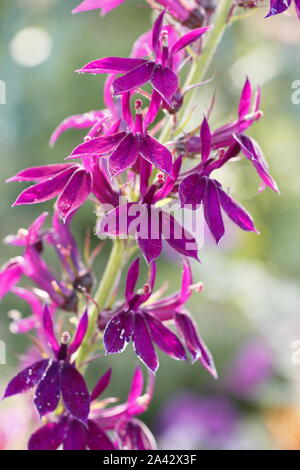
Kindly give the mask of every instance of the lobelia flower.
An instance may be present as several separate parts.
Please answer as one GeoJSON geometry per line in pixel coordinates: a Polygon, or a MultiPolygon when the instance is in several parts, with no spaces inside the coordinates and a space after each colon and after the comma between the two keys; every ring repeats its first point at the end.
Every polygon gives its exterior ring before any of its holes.
{"type": "Polygon", "coordinates": [[[215,8],[215,3],[211,0],[198,1],[196,0],[190,0],[188,3],[184,0],[146,0],[151,7],[157,9],[159,6],[163,6],[172,17],[182,24],[188,28],[193,29],[202,26],[206,18],[207,14],[211,14],[215,8]]]}
{"type": "Polygon", "coordinates": [[[71,416],[84,423],[86,423],[90,407],[90,397],[84,379],[71,361],[72,355],[78,350],[85,336],[88,324],[88,316],[86,311],[80,319],[72,342],[68,344],[70,338],[68,332],[62,335],[61,343],[59,344],[55,336],[52,318],[49,310],[46,304],[43,314],[43,327],[46,340],[53,353],[54,359],[43,359],[33,364],[25,369],[12,379],[9,383],[4,394],[4,398],[25,392],[35,387],[35,392],[34,403],[40,417],[42,417],[51,412],[55,411],[61,397],[65,408],[71,416]]]}
{"type": "Polygon", "coordinates": [[[131,58],[109,57],[92,61],[79,70],[80,73],[122,73],[125,74],[113,81],[113,88],[116,95],[125,93],[138,88],[150,82],[153,88],[168,104],[172,106],[171,100],[177,91],[179,83],[176,75],[173,70],[173,60],[177,53],[191,44],[201,37],[207,31],[213,27],[209,26],[196,29],[186,34],[177,41],[170,50],[168,43],[168,32],[163,30],[163,21],[165,12],[163,11],[155,21],[152,32],[152,53],[154,54],[155,60],[131,58]]]}
{"type": "Polygon", "coordinates": [[[111,375],[111,368],[102,376],[91,393],[91,412],[86,424],[79,421],[64,413],[58,420],[49,422],[34,432],[29,440],[28,446],[29,450],[56,450],[62,445],[64,450],[112,450],[116,449],[147,450],[155,448],[155,442],[153,436],[145,425],[134,417],[146,411],[153,392],[153,386],[149,387],[146,394],[142,396],[143,386],[143,377],[141,370],[137,368],[134,375],[127,403],[107,408],[107,405],[116,400],[108,398],[96,403],[96,399],[102,394],[109,384],[111,375]],[[113,431],[115,435],[115,443],[110,439],[107,433],[113,431]]]}
{"type": "MultiPolygon", "coordinates": [[[[88,157],[96,158],[102,156],[109,156],[108,161],[108,169],[111,176],[113,178],[127,169],[133,166],[137,161],[141,157],[162,171],[170,175],[172,171],[172,155],[170,151],[147,133],[147,131],[144,127],[142,112],[142,104],[141,100],[136,100],[135,106],[136,112],[136,120],[133,132],[120,132],[106,136],[94,138],[80,145],[73,150],[69,158],[83,158],[88,161],[88,157]]],[[[126,107],[125,112],[127,116],[131,111],[126,107]]]]}
{"type": "MultiPolygon", "coordinates": [[[[275,15],[286,12],[292,4],[292,0],[270,0],[270,9],[266,17],[274,16],[275,15]]],[[[293,2],[295,6],[296,12],[300,20],[300,0],[294,0],[294,2],[293,2]]]]}
{"type": "Polygon", "coordinates": [[[127,276],[125,292],[125,302],[122,306],[117,308],[115,312],[111,312],[111,317],[106,326],[103,337],[104,346],[107,354],[112,354],[121,353],[126,347],[129,342],[132,341],[136,354],[152,372],[156,372],[159,365],[157,355],[153,343],[169,356],[179,360],[187,360],[183,346],[174,333],[152,314],[148,313],[147,308],[142,305],[150,298],[153,290],[156,274],[156,267],[154,263],[150,264],[149,282],[144,288],[141,294],[135,291],[136,284],[138,280],[140,259],[138,257],[131,265],[128,271],[127,276]]]}

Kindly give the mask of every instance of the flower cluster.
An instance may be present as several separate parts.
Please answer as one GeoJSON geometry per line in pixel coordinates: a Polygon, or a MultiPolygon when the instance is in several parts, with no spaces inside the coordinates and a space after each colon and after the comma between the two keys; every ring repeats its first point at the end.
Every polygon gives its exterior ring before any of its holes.
{"type": "MultiPolygon", "coordinates": [[[[201,56],[205,41],[214,34],[213,20],[226,24],[233,2],[224,0],[219,11],[214,1],[148,0],[148,4],[158,13],[152,29],[136,40],[129,57],[105,57],[89,62],[77,71],[84,74],[107,74],[104,90],[105,109],[68,117],[54,131],[49,142],[52,146],[69,128],[86,129],[85,138],[66,157],[65,162],[24,169],[8,181],[34,183],[19,195],[14,205],[45,203],[56,197],[52,228],[43,228],[48,213],[42,213],[27,230],[20,229],[16,235],[7,237],[5,242],[23,249],[23,254],[11,259],[0,271],[0,297],[12,292],[29,304],[32,314],[24,318],[13,318],[12,331],[22,334],[31,330],[36,332],[35,343],[43,356],[20,373],[9,383],[4,396],[8,397],[35,388],[34,404],[40,417],[46,416],[47,422],[30,437],[29,449],[131,449],[150,449],[156,447],[151,433],[136,417],[147,409],[153,393],[153,377],[159,365],[156,347],[171,358],[199,363],[216,378],[217,374],[212,357],[200,335],[196,323],[185,306],[193,292],[201,292],[202,284],[193,283],[190,259],[200,260],[197,233],[192,233],[171,211],[174,204],[195,214],[203,209],[205,221],[214,239],[219,243],[225,232],[224,213],[243,231],[257,232],[251,216],[221,185],[214,173],[228,163],[236,164],[238,155],[250,162],[261,180],[260,190],[266,187],[279,191],[258,143],[245,133],[262,115],[260,108],[260,89],[255,92],[247,78],[243,87],[235,120],[215,129],[210,122],[210,112],[200,118],[197,128],[180,136],[176,131],[192,89],[205,83],[184,84],[182,71],[201,56]],[[131,341],[137,356],[146,366],[150,374],[148,391],[143,395],[143,378],[140,368],[136,369],[128,400],[125,404],[111,406],[114,399],[96,400],[108,385],[111,371],[103,375],[90,394],[83,374],[90,361],[95,360],[95,350],[103,344],[107,355],[121,353],[131,341]],[[71,219],[88,199],[97,213],[96,232],[99,237],[114,238],[111,255],[98,287],[94,289],[95,280],[92,271],[93,255],[87,259],[82,256],[71,231],[71,219]],[[157,260],[163,251],[164,241],[183,268],[181,286],[178,292],[165,296],[163,287],[155,290],[157,260]],[[141,254],[130,265],[127,271],[124,299],[117,301],[121,272],[137,247],[141,254]],[[63,271],[58,279],[44,256],[44,247],[53,247],[63,271]],[[149,279],[141,288],[137,288],[143,256],[149,267],[149,279]],[[62,328],[68,318],[68,329],[76,326],[73,336],[62,328]],[[19,285],[25,275],[32,287],[23,288],[19,285]],[[60,341],[56,339],[55,330],[61,332],[60,341]]],[[[122,0],[84,0],[73,12],[79,12],[99,8],[104,14],[121,4],[122,0]]]]}

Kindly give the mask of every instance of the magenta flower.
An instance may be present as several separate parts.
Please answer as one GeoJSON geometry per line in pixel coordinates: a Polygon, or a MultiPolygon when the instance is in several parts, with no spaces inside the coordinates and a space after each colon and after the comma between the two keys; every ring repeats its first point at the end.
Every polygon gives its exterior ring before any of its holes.
{"type": "Polygon", "coordinates": [[[147,311],[147,307],[142,305],[150,298],[153,290],[156,274],[156,267],[153,262],[150,266],[149,283],[144,288],[143,293],[136,292],[135,287],[138,280],[140,259],[138,257],[131,265],[128,271],[126,285],[125,294],[126,302],[112,314],[112,318],[108,321],[103,338],[104,344],[107,354],[114,354],[122,352],[130,341],[132,341],[136,354],[145,364],[151,371],[156,372],[159,365],[157,356],[153,344],[154,343],[164,352],[175,359],[182,360],[186,360],[187,358],[183,347],[175,334],[153,315],[147,311]]]}
{"type": "Polygon", "coordinates": [[[172,155],[170,151],[147,133],[144,128],[143,119],[140,100],[136,100],[136,120],[134,128],[134,132],[120,132],[101,137],[94,138],[80,145],[73,150],[69,158],[83,158],[92,157],[109,156],[108,163],[109,172],[112,178],[116,176],[134,165],[140,157],[141,157],[162,171],[170,175],[172,171],[172,155]]]}
{"type": "MultiPolygon", "coordinates": [[[[286,12],[292,4],[292,0],[270,0],[270,9],[266,17],[274,16],[275,15],[286,12]]],[[[300,19],[300,0],[294,0],[295,9],[298,16],[300,19]]]]}
{"type": "Polygon", "coordinates": [[[35,392],[34,403],[40,417],[52,412],[57,408],[60,398],[62,398],[65,407],[71,416],[85,423],[89,414],[90,402],[89,394],[84,379],[71,361],[71,356],[78,350],[85,336],[88,324],[88,317],[86,312],[82,315],[72,342],[68,346],[69,336],[66,332],[62,337],[60,345],[55,337],[52,319],[49,309],[46,304],[43,314],[43,325],[45,337],[54,355],[54,359],[44,359],[33,364],[25,369],[10,381],[4,394],[4,398],[25,392],[35,387],[35,392]]]}
{"type": "Polygon", "coordinates": [[[163,11],[157,19],[154,25],[152,33],[152,51],[155,57],[155,61],[132,58],[109,57],[92,61],[79,70],[80,73],[124,73],[122,76],[113,81],[113,87],[116,95],[125,93],[138,88],[150,82],[154,90],[168,103],[172,106],[171,100],[178,89],[178,80],[172,65],[174,56],[183,49],[197,40],[207,31],[212,28],[209,26],[196,29],[186,34],[181,38],[169,50],[167,32],[163,30],[163,21],[165,12],[163,11]]]}

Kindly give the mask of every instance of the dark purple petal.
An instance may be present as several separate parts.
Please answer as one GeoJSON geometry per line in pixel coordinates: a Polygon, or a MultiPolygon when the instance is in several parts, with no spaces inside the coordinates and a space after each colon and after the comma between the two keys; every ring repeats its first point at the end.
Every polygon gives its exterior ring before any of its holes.
{"type": "Polygon", "coordinates": [[[161,237],[157,238],[143,238],[139,236],[137,238],[137,242],[140,249],[148,264],[160,256],[162,249],[162,241],[161,237]]]}
{"type": "Polygon", "coordinates": [[[242,90],[240,99],[238,111],[239,119],[241,120],[250,112],[251,108],[252,93],[252,89],[251,84],[248,78],[247,78],[244,85],[243,90],[242,90]]]}
{"type": "Polygon", "coordinates": [[[92,179],[90,174],[83,169],[75,172],[68,182],[62,193],[57,201],[57,209],[61,217],[66,220],[69,215],[73,212],[77,210],[86,200],[91,192],[92,186],[92,179]]]}
{"type": "Polygon", "coordinates": [[[72,416],[76,418],[81,421],[85,422],[88,416],[90,408],[90,399],[88,390],[85,382],[82,376],[73,365],[66,363],[62,366],[61,375],[61,391],[63,400],[66,408],[72,416]]]}
{"type": "Polygon", "coordinates": [[[226,213],[231,220],[242,229],[246,231],[252,231],[257,232],[256,227],[255,229],[254,223],[249,213],[240,205],[234,200],[225,192],[219,187],[218,188],[219,198],[222,208],[226,213]]]}
{"type": "Polygon", "coordinates": [[[198,39],[205,33],[213,28],[212,24],[211,26],[208,26],[194,29],[186,34],[177,41],[173,46],[171,50],[170,55],[172,55],[178,52],[182,49],[186,47],[194,42],[198,39]]]}
{"type": "Polygon", "coordinates": [[[26,189],[21,193],[13,205],[14,206],[24,204],[34,204],[48,201],[58,195],[64,188],[68,182],[72,175],[77,168],[73,166],[66,170],[62,172],[55,176],[51,177],[46,180],[41,182],[26,189]]]}
{"type": "Polygon", "coordinates": [[[89,419],[88,424],[88,429],[86,433],[86,441],[87,445],[90,450],[115,450],[114,444],[112,442],[102,429],[93,421],[89,419]]]}
{"type": "Polygon", "coordinates": [[[212,179],[207,179],[207,184],[205,193],[204,198],[204,214],[206,222],[217,244],[224,235],[225,231],[220,207],[220,203],[218,191],[216,183],[212,179]]]}
{"type": "Polygon", "coordinates": [[[209,125],[206,118],[204,117],[200,130],[201,148],[201,150],[202,162],[206,162],[208,159],[210,155],[211,147],[211,134],[209,125]]]}
{"type": "Polygon", "coordinates": [[[59,402],[60,394],[60,365],[58,361],[54,361],[47,370],[40,381],[35,393],[34,403],[38,412],[41,417],[49,413],[54,411],[57,407],[59,402]]]}
{"type": "Polygon", "coordinates": [[[116,354],[122,352],[126,347],[129,341],[131,340],[133,332],[133,322],[134,324],[133,316],[131,312],[121,312],[113,317],[108,323],[104,332],[103,340],[105,349],[107,354],[116,354]]]}
{"type": "Polygon", "coordinates": [[[108,165],[110,174],[112,178],[116,176],[120,173],[132,166],[136,160],[138,155],[138,142],[137,137],[130,133],[122,140],[118,146],[110,156],[108,165]]]}
{"type": "Polygon", "coordinates": [[[155,440],[152,434],[145,424],[139,420],[135,419],[127,422],[125,421],[119,424],[116,430],[120,444],[121,450],[156,450],[156,445],[155,440]]]}
{"type": "Polygon", "coordinates": [[[135,293],[136,292],[134,292],[139,275],[140,258],[136,258],[129,267],[126,278],[125,295],[127,302],[130,302],[135,293]]]}
{"type": "Polygon", "coordinates": [[[128,72],[137,67],[145,63],[146,61],[142,59],[129,58],[111,57],[107,57],[90,62],[76,72],[85,73],[123,73],[128,72]]]}
{"type": "Polygon", "coordinates": [[[152,339],[161,350],[171,357],[178,360],[188,360],[184,349],[181,343],[178,339],[176,335],[159,320],[153,316],[145,312],[144,314],[147,324],[149,328],[152,339]]]}
{"type": "Polygon", "coordinates": [[[273,16],[284,12],[289,8],[291,4],[291,0],[270,0],[270,9],[267,15],[265,16],[268,17],[273,16]]]}
{"type": "Polygon", "coordinates": [[[162,67],[161,65],[157,65],[153,71],[151,78],[151,83],[153,87],[163,98],[167,103],[171,105],[170,99],[173,97],[177,90],[179,85],[178,80],[176,74],[172,70],[167,67],[162,67]]]}
{"type": "Polygon", "coordinates": [[[63,450],[86,450],[86,430],[82,423],[76,420],[72,420],[68,425],[68,429],[64,437],[63,444],[63,450]]]}
{"type": "Polygon", "coordinates": [[[126,136],[126,132],[120,132],[109,135],[94,138],[77,146],[72,152],[69,158],[74,158],[78,157],[81,158],[87,156],[99,156],[109,154],[122,140],[126,136]]]}
{"type": "Polygon", "coordinates": [[[7,182],[11,182],[16,181],[20,182],[23,181],[42,181],[49,178],[59,174],[67,170],[67,169],[74,168],[74,163],[63,163],[59,164],[40,166],[34,167],[23,170],[16,175],[8,179],[7,182]]]}
{"type": "Polygon", "coordinates": [[[96,399],[102,394],[109,384],[111,379],[112,369],[108,369],[108,370],[99,380],[93,390],[91,394],[91,401],[95,400],[96,399]]]}
{"type": "Polygon", "coordinates": [[[203,366],[217,379],[217,374],[212,357],[204,342],[201,339],[195,323],[188,315],[184,313],[180,313],[176,312],[174,315],[175,324],[179,332],[182,336],[191,355],[193,363],[194,362],[199,359],[203,366]]]}
{"type": "Polygon", "coordinates": [[[158,360],[147,325],[144,318],[142,314],[136,312],[135,317],[135,322],[133,340],[134,348],[137,355],[145,364],[154,374],[157,370],[159,365],[158,360]]]}
{"type": "Polygon", "coordinates": [[[150,136],[146,135],[140,139],[139,152],[145,159],[151,163],[157,168],[166,173],[170,176],[172,176],[172,154],[164,145],[160,144],[157,140],[150,136]]]}
{"type": "Polygon", "coordinates": [[[198,174],[192,174],[194,175],[187,176],[181,183],[179,187],[179,195],[182,209],[183,208],[191,209],[196,210],[203,201],[204,196],[206,189],[207,179],[206,177],[202,177],[198,174]]]}
{"type": "Polygon", "coordinates": [[[169,245],[179,253],[186,256],[191,257],[199,261],[198,254],[198,247],[197,242],[193,236],[170,214],[162,210],[162,230],[163,236],[169,245]]]}
{"type": "Polygon", "coordinates": [[[48,305],[46,304],[43,311],[43,325],[45,337],[48,344],[56,355],[57,351],[58,352],[60,346],[55,336],[53,322],[51,313],[50,313],[48,305]]]}
{"type": "Polygon", "coordinates": [[[63,432],[62,425],[59,423],[61,422],[55,423],[50,422],[40,428],[35,432],[31,436],[28,443],[28,450],[57,450],[61,444],[63,439],[63,432]]]}
{"type": "Polygon", "coordinates": [[[124,75],[114,80],[113,85],[114,93],[115,95],[124,93],[129,91],[140,87],[149,81],[156,64],[152,62],[147,62],[143,61],[142,65],[140,65],[124,75]]]}
{"type": "Polygon", "coordinates": [[[42,360],[33,364],[22,371],[13,378],[9,383],[5,391],[3,398],[9,397],[18,394],[25,392],[34,387],[41,379],[43,375],[47,368],[49,361],[47,358],[46,360],[42,360]]]}
{"type": "Polygon", "coordinates": [[[277,192],[279,192],[277,185],[275,181],[270,174],[268,170],[268,166],[260,148],[255,140],[250,138],[242,133],[238,135],[234,135],[235,140],[239,143],[242,152],[248,160],[252,163],[263,182],[272,189],[277,192]]]}
{"type": "Polygon", "coordinates": [[[80,346],[81,345],[86,333],[88,326],[88,315],[87,310],[86,310],[83,315],[82,315],[78,324],[74,338],[68,347],[68,353],[71,355],[75,353],[80,346]]]}

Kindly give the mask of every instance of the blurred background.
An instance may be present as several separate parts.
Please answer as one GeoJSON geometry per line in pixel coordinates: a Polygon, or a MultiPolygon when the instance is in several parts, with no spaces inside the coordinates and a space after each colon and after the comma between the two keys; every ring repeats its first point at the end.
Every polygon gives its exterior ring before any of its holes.
{"type": "MultiPolygon", "coordinates": [[[[211,120],[213,127],[235,118],[240,91],[247,73],[253,83],[262,85],[262,108],[265,116],[248,133],[259,140],[281,191],[279,196],[268,189],[258,195],[258,177],[246,161],[228,167],[222,174],[222,182],[231,188],[231,193],[251,212],[261,235],[243,233],[230,224],[225,238],[218,248],[207,238],[201,255],[202,265],[193,265],[195,281],[202,281],[206,287],[201,294],[194,294],[189,307],[197,321],[201,333],[214,356],[220,379],[216,382],[199,366],[176,362],[162,355],[155,394],[151,407],[144,418],[153,431],[161,449],[300,449],[300,219],[299,212],[300,196],[299,137],[300,105],[292,102],[293,82],[300,79],[300,25],[293,13],[264,21],[265,11],[262,7],[242,21],[237,22],[229,29],[209,73],[216,78],[199,92],[199,109],[208,105],[216,89],[216,105],[211,120]]],[[[0,147],[2,156],[0,194],[0,239],[28,225],[41,211],[51,209],[51,202],[43,205],[10,208],[21,188],[17,183],[5,184],[6,179],[25,167],[42,164],[60,162],[82,138],[81,131],[68,131],[51,150],[48,145],[49,136],[58,123],[69,115],[101,108],[103,78],[75,74],[74,70],[93,59],[108,55],[128,56],[133,41],[151,26],[151,13],[142,1],[130,0],[103,19],[95,11],[73,16],[69,12],[80,0],[1,0],[0,80],[6,83],[6,104],[0,104],[0,147]]],[[[0,449],[25,449],[28,434],[39,425],[26,405],[29,398],[24,396],[0,402],[0,449]]],[[[30,338],[11,334],[7,311],[18,309],[27,314],[24,304],[8,294],[0,305],[0,340],[6,343],[6,364],[0,364],[0,389],[1,395],[8,380],[17,370],[20,356],[24,355],[31,345],[30,338]]],[[[125,398],[136,361],[129,347],[126,353],[111,359],[101,358],[92,366],[89,375],[91,382],[112,363],[114,373],[109,395],[125,398]]],[[[177,290],[180,282],[180,268],[167,256],[160,260],[158,285],[168,278],[170,291],[177,290]]],[[[87,226],[93,229],[94,214],[87,203],[75,217],[73,225],[79,245],[83,243],[87,226]]],[[[18,252],[12,247],[2,246],[0,260],[2,264],[18,252]]],[[[96,275],[101,273],[106,256],[103,252],[95,264],[96,275]]]]}

